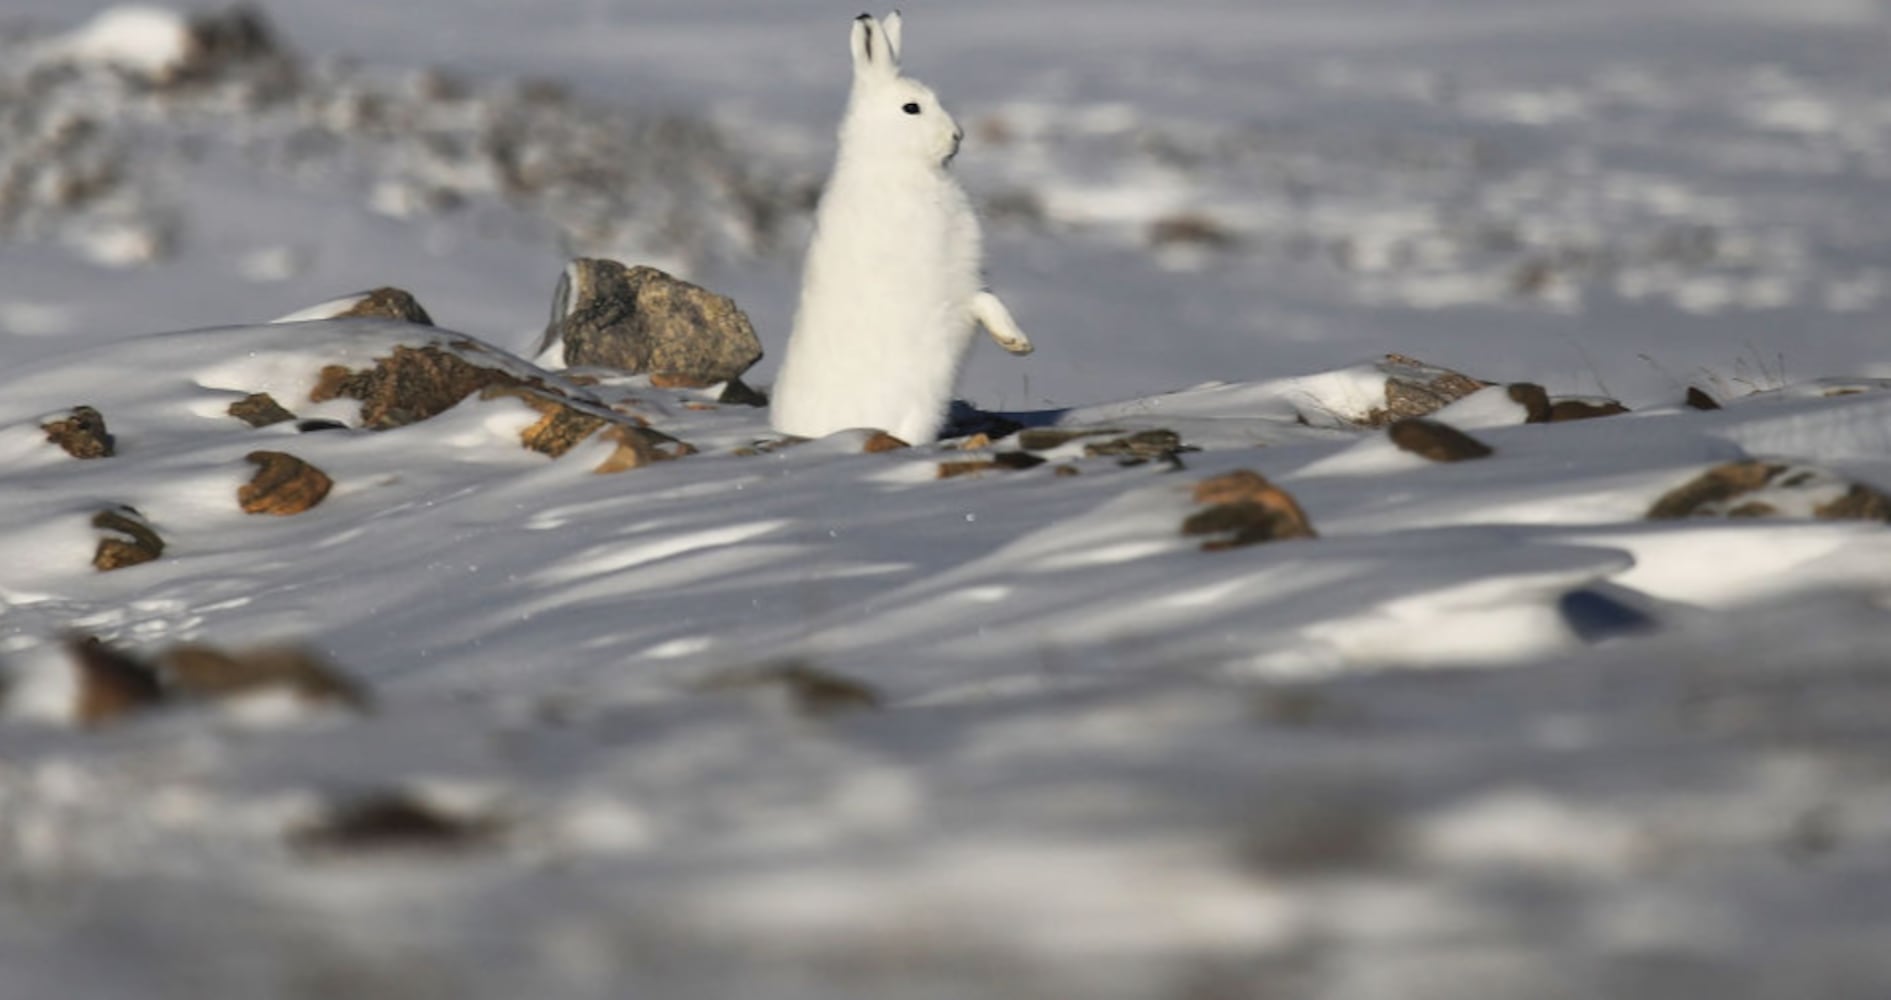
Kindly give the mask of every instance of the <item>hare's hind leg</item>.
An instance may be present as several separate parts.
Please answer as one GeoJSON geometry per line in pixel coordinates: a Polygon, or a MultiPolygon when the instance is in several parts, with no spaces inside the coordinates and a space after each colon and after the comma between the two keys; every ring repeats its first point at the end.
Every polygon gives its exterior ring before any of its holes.
{"type": "Polygon", "coordinates": [[[980,291],[971,300],[971,311],[974,319],[985,328],[995,342],[1007,351],[1020,356],[1033,352],[1033,345],[1015,321],[1006,306],[991,291],[980,291]]]}

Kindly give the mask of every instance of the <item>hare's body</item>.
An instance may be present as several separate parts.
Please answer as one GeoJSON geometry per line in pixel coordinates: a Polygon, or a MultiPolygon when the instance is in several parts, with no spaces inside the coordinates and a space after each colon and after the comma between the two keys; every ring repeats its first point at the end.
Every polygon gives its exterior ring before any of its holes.
{"type": "Polygon", "coordinates": [[[983,322],[1007,349],[1023,354],[1031,348],[996,298],[980,289],[981,237],[970,201],[945,169],[961,138],[957,126],[924,86],[897,75],[898,20],[889,17],[884,29],[864,16],[854,27],[856,82],[843,128],[835,167],[817,211],[794,327],[773,395],[772,425],[784,433],[813,437],[848,428],[877,427],[913,444],[934,440],[944,419],[977,322],[983,322]]]}

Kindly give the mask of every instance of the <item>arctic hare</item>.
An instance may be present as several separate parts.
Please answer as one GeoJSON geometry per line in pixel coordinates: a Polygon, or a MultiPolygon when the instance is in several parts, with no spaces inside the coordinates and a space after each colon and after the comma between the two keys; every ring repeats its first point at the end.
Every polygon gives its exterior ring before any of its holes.
{"type": "Polygon", "coordinates": [[[853,86],[839,134],[837,159],[816,214],[795,321],[773,396],[772,424],[783,433],[812,438],[847,428],[877,427],[915,445],[935,440],[951,401],[953,387],[973,337],[973,323],[982,324],[1004,349],[1020,355],[1033,347],[999,299],[981,287],[981,234],[970,201],[946,170],[964,134],[928,87],[900,75],[901,21],[897,11],[882,22],[862,13],[852,25],[853,86]]]}

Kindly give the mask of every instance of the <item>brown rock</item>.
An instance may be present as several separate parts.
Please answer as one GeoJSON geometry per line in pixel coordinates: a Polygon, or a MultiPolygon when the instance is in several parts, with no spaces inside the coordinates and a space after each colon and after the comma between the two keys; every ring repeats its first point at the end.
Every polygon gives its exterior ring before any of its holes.
{"type": "Polygon", "coordinates": [[[668,372],[655,372],[650,375],[650,383],[653,388],[674,389],[699,389],[718,384],[724,380],[707,378],[697,375],[668,372]]]}
{"type": "Polygon", "coordinates": [[[1891,522],[1891,498],[1876,490],[1861,484],[1853,484],[1843,496],[1814,508],[1814,517],[1826,520],[1862,520],[1891,522]]]}
{"type": "Polygon", "coordinates": [[[1116,457],[1131,462],[1137,462],[1170,457],[1180,452],[1196,450],[1184,445],[1176,432],[1163,429],[1156,429],[1136,432],[1123,437],[1085,445],[1084,452],[1087,457],[1116,457]]]}
{"type": "Polygon", "coordinates": [[[943,480],[969,475],[975,476],[985,471],[996,469],[998,464],[990,460],[959,460],[938,463],[937,478],[943,480]]]}
{"type": "Polygon", "coordinates": [[[420,422],[444,412],[474,393],[493,385],[516,386],[526,381],[500,369],[476,365],[434,343],[420,348],[397,345],[388,357],[378,359],[373,367],[354,372],[340,365],[326,366],[310,395],[311,403],[346,397],[362,401],[361,424],[371,430],[384,430],[420,422]]]}
{"type": "Polygon", "coordinates": [[[380,790],[332,804],[325,815],[290,832],[287,839],[293,848],[313,855],[400,852],[458,852],[491,845],[504,828],[497,817],[455,814],[403,790],[380,790]]]}
{"type": "Polygon", "coordinates": [[[246,460],[261,467],[250,481],[237,489],[237,499],[245,513],[284,516],[302,513],[319,504],[332,488],[333,482],[325,473],[295,456],[276,451],[254,451],[245,456],[246,460]]]}
{"type": "Polygon", "coordinates": [[[1566,399],[1552,404],[1546,421],[1552,423],[1591,419],[1629,413],[1628,408],[1618,402],[1612,400],[1596,401],[1566,399]]]}
{"type": "Polygon", "coordinates": [[[1492,454],[1491,448],[1457,429],[1443,423],[1422,418],[1407,418],[1394,422],[1388,429],[1388,435],[1397,447],[1436,462],[1453,462],[1483,458],[1492,454]]]}
{"type": "Polygon", "coordinates": [[[155,560],[164,552],[165,544],[161,538],[134,508],[121,506],[116,508],[99,512],[92,520],[93,526],[109,533],[99,543],[96,549],[93,564],[100,571],[110,571],[155,560]]]}
{"type": "Polygon", "coordinates": [[[1292,496],[1252,470],[1237,470],[1204,480],[1196,485],[1194,495],[1197,502],[1211,504],[1184,520],[1181,531],[1186,536],[1222,536],[1202,543],[1203,551],[1216,551],[1279,540],[1318,537],[1304,512],[1292,496]]]}
{"type": "Polygon", "coordinates": [[[1697,387],[1689,386],[1686,392],[1685,403],[1690,408],[1709,411],[1722,409],[1721,404],[1710,395],[1697,387]]]}
{"type": "Polygon", "coordinates": [[[361,298],[345,309],[335,314],[335,318],[369,318],[388,319],[420,325],[433,326],[433,322],[429,314],[409,292],[398,288],[383,286],[361,294],[361,298]]]}
{"type": "Polygon", "coordinates": [[[50,442],[59,446],[74,458],[93,459],[113,456],[115,452],[115,439],[108,431],[103,416],[91,406],[80,405],[72,409],[67,417],[42,424],[41,427],[50,442]]]}
{"type": "Polygon", "coordinates": [[[910,448],[908,443],[884,431],[877,431],[864,442],[862,449],[863,453],[881,453],[910,448]]]}
{"type": "Polygon", "coordinates": [[[1547,392],[1542,386],[1532,383],[1517,383],[1507,386],[1506,390],[1508,397],[1524,407],[1526,412],[1525,423],[1545,423],[1550,421],[1551,404],[1547,392]]]}
{"type": "Polygon", "coordinates": [[[1081,471],[1077,466],[1070,464],[1056,466],[1053,473],[1057,478],[1066,478],[1081,476],[1081,471]]]}
{"type": "Polygon", "coordinates": [[[656,372],[699,380],[703,386],[734,379],[762,357],[762,346],[745,314],[729,299],[649,267],[628,267],[615,261],[583,258],[572,261],[561,277],[554,299],[553,319],[546,331],[541,350],[562,339],[566,365],[612,367],[635,373],[656,372]]]}
{"type": "Polygon", "coordinates": [[[1384,407],[1371,409],[1360,422],[1369,427],[1384,427],[1398,419],[1427,415],[1488,385],[1483,381],[1456,371],[1439,367],[1400,354],[1388,354],[1378,366],[1387,376],[1384,407]]]}
{"type": "Polygon", "coordinates": [[[243,399],[231,404],[227,411],[232,416],[243,421],[253,427],[259,428],[296,419],[295,415],[283,407],[267,393],[250,394],[243,399]]]}
{"type": "Polygon", "coordinates": [[[167,698],[156,674],[144,663],[103,643],[94,636],[69,639],[67,647],[77,673],[78,691],[74,711],[76,720],[84,726],[94,726],[158,707],[167,698]]]}
{"type": "Polygon", "coordinates": [[[645,426],[641,418],[620,414],[592,400],[580,399],[546,381],[472,363],[444,345],[434,344],[419,348],[399,346],[372,367],[354,372],[340,366],[327,367],[310,397],[318,402],[339,397],[362,400],[361,420],[371,430],[384,430],[428,419],[455,406],[467,396],[479,392],[481,399],[516,398],[539,412],[542,419],[521,432],[521,444],[556,459],[595,434],[607,433],[620,447],[596,469],[600,472],[614,472],[695,453],[693,447],[645,426]]]}
{"type": "Polygon", "coordinates": [[[1718,466],[1664,495],[1650,510],[1646,516],[1651,520],[1680,519],[1696,515],[1709,505],[1723,503],[1766,486],[1788,468],[1784,465],[1751,460],[1743,460],[1718,466]]]}
{"type": "Polygon", "coordinates": [[[737,691],[778,689],[785,692],[797,713],[813,717],[825,717],[852,711],[880,709],[883,703],[880,694],[871,686],[856,679],[814,667],[801,661],[728,671],[711,676],[699,685],[703,691],[737,691]]]}
{"type": "Polygon", "coordinates": [[[369,707],[367,695],[358,684],[309,653],[300,650],[263,648],[230,653],[211,646],[193,644],[176,647],[161,655],[159,663],[174,689],[180,694],[204,700],[223,700],[271,690],[285,690],[309,703],[333,705],[363,711],[369,707]]]}
{"type": "Polygon", "coordinates": [[[1218,250],[1230,249],[1239,242],[1235,234],[1218,221],[1198,213],[1182,213],[1157,219],[1149,226],[1148,239],[1151,246],[1159,248],[1179,245],[1218,250]]]}
{"type": "Polygon", "coordinates": [[[627,424],[614,424],[599,432],[603,439],[617,444],[612,453],[593,470],[599,474],[610,474],[646,466],[655,462],[672,460],[696,453],[692,446],[651,429],[627,424]]]}
{"type": "Polygon", "coordinates": [[[1118,429],[1086,429],[1082,430],[1059,428],[1028,428],[1017,433],[1017,446],[1030,451],[1048,451],[1080,438],[1110,435],[1122,435],[1122,431],[1118,429]]]}

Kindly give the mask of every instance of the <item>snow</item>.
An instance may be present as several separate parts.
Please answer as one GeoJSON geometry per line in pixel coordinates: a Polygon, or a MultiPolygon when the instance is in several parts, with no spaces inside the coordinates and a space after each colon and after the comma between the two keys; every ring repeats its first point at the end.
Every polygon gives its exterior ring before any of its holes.
{"type": "MultiPolygon", "coordinates": [[[[797,258],[845,81],[846,9],[631,0],[402,7],[341,0],[268,9],[302,60],[295,98],[271,101],[266,67],[177,91],[87,64],[45,75],[8,62],[0,166],[32,179],[0,223],[0,994],[28,996],[1319,996],[1883,996],[1891,984],[1891,797],[1883,734],[1891,700],[1891,535],[1883,523],[1810,516],[1854,484],[1891,490],[1885,190],[1891,167],[1883,4],[1393,2],[961,5],[909,13],[908,61],[967,125],[964,177],[991,221],[992,278],[1039,347],[1029,360],[979,348],[964,396],[1038,425],[1115,431],[1042,450],[1044,465],[940,479],[939,464],[1015,450],[1015,438],[864,454],[865,431],[782,447],[762,411],[604,371],[538,371],[529,362],[562,268],[580,252],[663,264],[739,300],[771,351],[752,381],[772,379],[792,307],[797,258]],[[431,420],[375,433],[351,400],[308,401],[323,370],[466,337],[495,365],[641,416],[699,453],[608,476],[595,440],[554,459],[519,445],[538,414],[517,399],[468,400],[431,420]],[[372,712],[319,709],[281,690],[86,726],[76,720],[75,634],[148,658],[184,643],[303,646],[368,688],[372,712]],[[1385,401],[1388,350],[1500,382],[1431,414],[1494,448],[1489,459],[1433,464],[1359,424],[1385,401]],[[1320,536],[1210,552],[1180,530],[1198,481],[1252,468],[1297,499],[1320,536]],[[1710,469],[1751,458],[1792,468],[1756,493],[1778,516],[1647,520],[1655,501],[1710,469]],[[293,517],[242,513],[254,450],[288,451],[334,479],[322,503],[293,517]],[[312,835],[350,803],[392,795],[447,831],[358,843],[312,835]],[[155,562],[96,572],[96,511],[131,505],[167,542],[155,562]],[[1627,402],[1631,415],[1532,425],[1501,382],[1627,402]],[[118,453],[81,462],[49,443],[40,425],[83,403],[105,415],[118,453]],[[411,290],[442,328],[330,317],[387,283],[411,290]],[[1085,454],[1085,444],[1159,428],[1197,449],[1137,465],[1085,454]],[[226,408],[257,391],[335,429],[245,425],[226,408]],[[569,81],[573,98],[527,97],[523,77],[569,81]],[[1680,405],[1689,384],[1725,404],[1707,413],[1680,405]]],[[[63,3],[15,0],[1,46],[154,71],[168,12],[84,16],[63,3]]]]}

